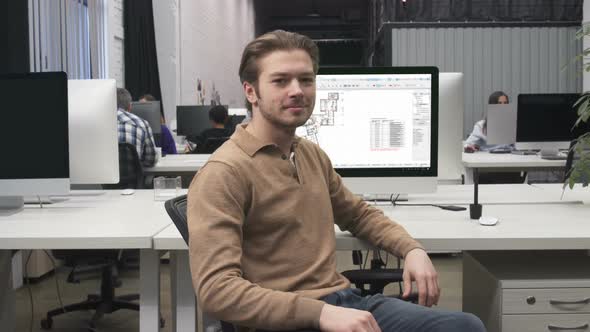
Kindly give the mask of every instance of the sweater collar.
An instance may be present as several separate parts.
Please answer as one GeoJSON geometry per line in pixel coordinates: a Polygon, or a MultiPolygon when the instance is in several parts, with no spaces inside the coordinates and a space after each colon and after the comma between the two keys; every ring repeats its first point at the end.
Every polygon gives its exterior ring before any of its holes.
{"type": "MultiPolygon", "coordinates": [[[[264,148],[268,146],[273,146],[278,148],[276,144],[270,142],[266,142],[262,141],[248,132],[246,130],[247,124],[241,124],[236,127],[235,133],[231,136],[231,140],[235,142],[245,153],[252,157],[259,151],[264,148]]],[[[295,151],[296,148],[300,141],[300,137],[295,136],[292,144],[291,151],[295,151]]]]}

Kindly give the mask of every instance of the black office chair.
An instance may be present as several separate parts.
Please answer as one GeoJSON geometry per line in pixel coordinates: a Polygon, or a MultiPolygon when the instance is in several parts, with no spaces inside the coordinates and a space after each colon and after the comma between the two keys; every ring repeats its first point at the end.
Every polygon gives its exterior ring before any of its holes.
{"type": "MultiPolygon", "coordinates": [[[[46,329],[51,329],[53,325],[53,317],[72,311],[95,310],[89,326],[94,327],[95,323],[105,314],[124,309],[139,311],[139,304],[131,302],[139,299],[139,294],[131,294],[119,296],[115,296],[115,288],[121,286],[118,277],[118,268],[126,264],[126,259],[137,259],[139,255],[139,250],[110,250],[52,250],[53,257],[63,260],[66,266],[72,268],[66,281],[72,283],[79,283],[80,279],[79,274],[90,271],[100,269],[101,273],[101,289],[100,294],[89,294],[87,300],[57,308],[48,312],[46,318],[41,320],[41,328],[46,329]]],[[[107,184],[102,187],[106,189],[124,189],[129,188],[138,189],[143,188],[144,184],[143,170],[135,146],[128,143],[118,143],[120,179],[119,184],[107,184]]],[[[160,317],[160,327],[164,327],[165,321],[160,317]]]]}
{"type": "MultiPolygon", "coordinates": [[[[105,314],[111,313],[121,309],[125,309],[139,311],[139,304],[132,302],[133,301],[139,300],[139,294],[131,294],[115,296],[115,288],[117,283],[117,279],[114,273],[115,267],[121,256],[121,250],[52,250],[52,253],[55,258],[64,260],[65,265],[72,268],[72,272],[68,277],[68,282],[78,283],[79,279],[73,276],[73,272],[79,267],[87,264],[94,265],[100,264],[101,268],[101,285],[100,294],[89,294],[86,300],[54,309],[48,312],[45,318],[41,320],[41,329],[51,329],[53,325],[53,317],[73,311],[79,311],[96,310],[90,322],[90,327],[93,328],[98,320],[105,314]]],[[[164,327],[165,321],[160,317],[160,327],[164,327]]]]}
{"type": "MultiPolygon", "coordinates": [[[[369,270],[354,270],[346,271],[342,273],[347,279],[354,283],[356,287],[360,289],[363,295],[372,294],[383,293],[384,287],[390,283],[403,281],[403,269],[383,269],[378,266],[376,262],[371,262],[375,265],[369,270]],[[366,284],[370,285],[368,289],[364,288],[366,284]]],[[[185,242],[188,246],[189,240],[189,235],[187,221],[187,196],[183,195],[169,200],[165,202],[165,208],[185,242]]],[[[221,324],[223,332],[235,332],[236,330],[232,324],[222,321],[221,324]]],[[[412,293],[406,300],[416,302],[418,298],[418,294],[412,293]]],[[[395,297],[401,298],[401,295],[395,297]]]]}
{"type": "MultiPolygon", "coordinates": [[[[178,197],[171,199],[165,202],[165,208],[168,214],[177,228],[184,240],[188,246],[189,240],[189,235],[187,221],[187,195],[183,195],[178,197]]],[[[222,332],[236,332],[236,328],[232,324],[225,322],[221,321],[222,332]]]]}
{"type": "Polygon", "coordinates": [[[229,137],[208,137],[203,144],[197,144],[197,145],[196,149],[191,153],[200,154],[210,154],[214,153],[217,149],[229,139],[229,137]]]}
{"type": "MultiPolygon", "coordinates": [[[[394,297],[408,301],[417,302],[418,298],[418,293],[411,293],[408,298],[402,298],[403,291],[401,286],[403,281],[403,269],[399,268],[391,269],[384,268],[385,264],[374,250],[373,258],[370,265],[370,269],[347,270],[341,273],[356,287],[361,290],[361,296],[380,294],[383,294],[385,287],[392,283],[398,283],[400,288],[400,293],[394,296],[394,297]]],[[[362,262],[362,251],[353,251],[353,261],[362,262]]],[[[398,268],[400,265],[400,260],[398,257],[398,268]]]]}
{"type": "Polygon", "coordinates": [[[107,184],[103,185],[103,188],[108,189],[143,189],[145,179],[142,166],[135,146],[129,143],[118,143],[119,163],[119,173],[120,179],[118,184],[107,184]]]}

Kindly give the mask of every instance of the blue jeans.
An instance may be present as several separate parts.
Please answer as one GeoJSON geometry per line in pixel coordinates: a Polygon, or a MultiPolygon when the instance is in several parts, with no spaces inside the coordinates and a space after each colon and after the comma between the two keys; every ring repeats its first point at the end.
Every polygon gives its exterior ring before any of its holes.
{"type": "Polygon", "coordinates": [[[485,332],[486,330],[481,320],[472,314],[468,313],[448,311],[437,309],[429,308],[394,298],[386,297],[380,294],[364,297],[360,296],[360,290],[349,288],[331,294],[321,299],[327,303],[337,306],[367,311],[371,312],[378,324],[382,332],[438,332],[485,332]]]}

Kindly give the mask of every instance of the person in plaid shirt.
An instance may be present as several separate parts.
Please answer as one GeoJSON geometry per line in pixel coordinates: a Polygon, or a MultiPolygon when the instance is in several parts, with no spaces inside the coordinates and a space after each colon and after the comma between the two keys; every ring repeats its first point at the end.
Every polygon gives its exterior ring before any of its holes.
{"type": "Polygon", "coordinates": [[[125,88],[117,88],[117,101],[118,143],[129,143],[135,146],[141,163],[145,167],[151,167],[157,162],[155,142],[152,131],[148,123],[144,120],[130,112],[132,98],[130,93],[125,88]]]}

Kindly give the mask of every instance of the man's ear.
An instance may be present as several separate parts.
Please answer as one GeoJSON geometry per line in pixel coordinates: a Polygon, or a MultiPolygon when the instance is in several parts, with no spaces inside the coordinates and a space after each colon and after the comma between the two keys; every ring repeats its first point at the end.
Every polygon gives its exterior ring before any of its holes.
{"type": "Polygon", "coordinates": [[[258,99],[259,99],[257,95],[255,87],[251,83],[247,82],[244,82],[243,85],[244,92],[247,100],[252,104],[253,104],[257,103],[258,99]]]}

